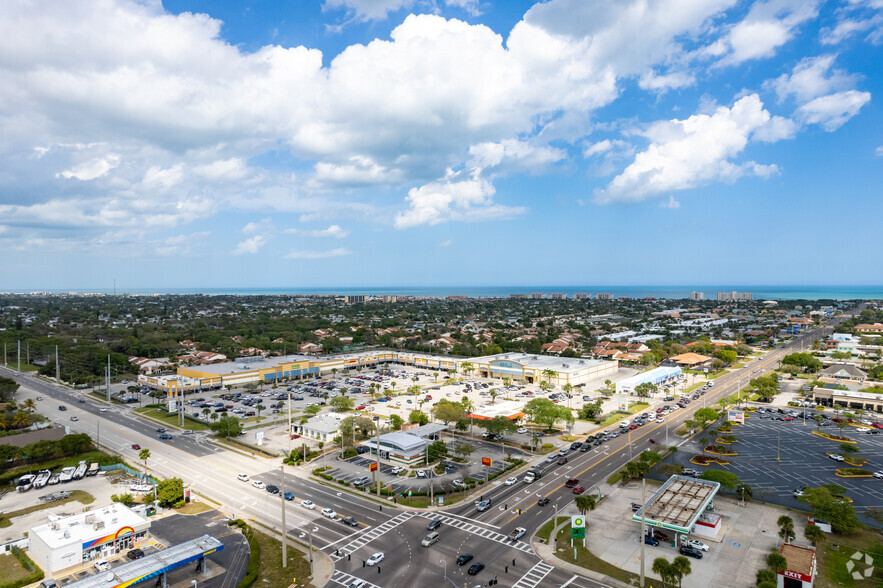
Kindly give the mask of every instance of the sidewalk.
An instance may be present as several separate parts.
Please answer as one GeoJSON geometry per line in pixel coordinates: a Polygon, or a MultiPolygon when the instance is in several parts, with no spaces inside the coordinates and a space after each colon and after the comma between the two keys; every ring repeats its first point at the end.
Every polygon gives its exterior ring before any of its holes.
{"type": "MultiPolygon", "coordinates": [[[[628,587],[629,585],[600,573],[582,567],[557,557],[555,554],[552,546],[547,544],[533,536],[530,541],[530,545],[540,558],[548,564],[575,574],[601,583],[607,586],[622,588],[628,587]]],[[[562,528],[569,526],[570,522],[569,519],[553,529],[550,538],[555,537],[562,528]]],[[[559,512],[559,517],[562,516],[559,512]]]]}

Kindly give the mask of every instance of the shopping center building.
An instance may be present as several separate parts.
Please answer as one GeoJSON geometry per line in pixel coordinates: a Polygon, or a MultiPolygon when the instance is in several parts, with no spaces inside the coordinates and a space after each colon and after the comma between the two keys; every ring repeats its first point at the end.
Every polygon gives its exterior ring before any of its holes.
{"type": "Polygon", "coordinates": [[[199,391],[255,383],[272,384],[278,382],[305,378],[330,376],[344,370],[391,365],[407,366],[421,369],[447,371],[463,373],[463,363],[468,362],[469,372],[483,377],[498,378],[508,377],[515,381],[534,383],[545,380],[558,387],[568,384],[575,386],[595,380],[607,378],[617,372],[618,362],[575,358],[571,359],[520,353],[508,353],[475,358],[463,358],[395,350],[370,350],[353,353],[325,356],[292,355],[269,357],[243,357],[231,362],[179,367],[176,376],[139,376],[139,383],[154,389],[174,391],[180,386],[187,391],[199,391]]]}

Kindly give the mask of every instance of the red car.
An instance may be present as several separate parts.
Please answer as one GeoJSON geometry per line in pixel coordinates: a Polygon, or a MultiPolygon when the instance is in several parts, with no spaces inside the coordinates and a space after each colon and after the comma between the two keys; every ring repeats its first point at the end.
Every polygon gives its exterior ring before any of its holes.
{"type": "Polygon", "coordinates": [[[783,421],[787,421],[789,422],[794,420],[794,417],[788,416],[787,416],[782,419],[783,421]]]}
{"type": "Polygon", "coordinates": [[[431,395],[427,395],[425,398],[426,401],[430,401],[432,400],[432,396],[431,395]]]}
{"type": "Polygon", "coordinates": [[[569,488],[572,488],[578,485],[579,481],[575,478],[571,478],[566,481],[565,486],[569,488]]]}
{"type": "Polygon", "coordinates": [[[638,425],[634,424],[633,424],[628,427],[630,431],[631,430],[634,430],[638,428],[638,425]]]}
{"type": "Polygon", "coordinates": [[[140,450],[141,448],[142,447],[138,444],[132,444],[131,448],[134,450],[140,450]]]}
{"type": "Polygon", "coordinates": [[[365,405],[361,405],[357,407],[356,406],[356,410],[363,410],[367,407],[365,405]]]}
{"type": "Polygon", "coordinates": [[[586,489],[582,486],[578,486],[580,485],[573,487],[573,493],[576,494],[582,494],[585,490],[586,489]]]}
{"type": "Polygon", "coordinates": [[[292,434],[291,437],[291,439],[297,439],[301,437],[301,435],[299,434],[292,434]]]}
{"type": "Polygon", "coordinates": [[[830,420],[834,421],[832,422],[838,423],[843,422],[843,420],[838,418],[834,418],[830,420]]]}

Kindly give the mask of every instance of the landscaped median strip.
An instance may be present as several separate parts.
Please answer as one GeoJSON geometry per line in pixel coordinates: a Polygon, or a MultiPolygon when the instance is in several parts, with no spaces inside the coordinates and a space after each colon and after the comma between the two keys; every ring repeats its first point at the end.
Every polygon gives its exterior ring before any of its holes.
{"type": "Polygon", "coordinates": [[[829,440],[841,442],[848,443],[856,444],[857,442],[848,438],[829,434],[824,432],[816,431],[811,431],[811,433],[829,440]]]}
{"type": "Polygon", "coordinates": [[[700,455],[696,455],[689,460],[689,462],[698,465],[708,465],[711,463],[716,463],[722,465],[728,465],[730,463],[720,458],[700,455]]]}
{"type": "Polygon", "coordinates": [[[860,478],[873,477],[873,473],[867,470],[856,468],[839,468],[835,470],[835,474],[839,477],[850,478],[860,478]]]}

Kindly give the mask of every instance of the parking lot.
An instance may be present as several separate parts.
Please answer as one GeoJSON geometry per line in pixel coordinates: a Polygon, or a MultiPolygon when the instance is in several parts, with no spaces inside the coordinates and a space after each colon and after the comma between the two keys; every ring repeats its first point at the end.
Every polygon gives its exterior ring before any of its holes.
{"type": "MultiPolygon", "coordinates": [[[[468,459],[468,463],[459,463],[445,459],[446,471],[443,475],[435,473],[433,467],[422,468],[427,478],[406,477],[413,469],[407,468],[395,475],[392,470],[396,466],[383,462],[379,465],[380,480],[389,486],[395,493],[410,490],[422,490],[429,491],[430,478],[435,489],[444,488],[454,489],[454,480],[461,480],[467,477],[480,478],[497,473],[509,464],[503,460],[509,454],[516,458],[524,453],[519,450],[515,450],[494,444],[469,439],[468,442],[476,446],[476,450],[468,459]],[[481,465],[481,457],[489,457],[492,461],[490,468],[481,465]]],[[[363,454],[346,460],[328,461],[326,465],[331,465],[332,469],[325,472],[335,478],[349,482],[363,476],[374,477],[367,467],[376,461],[371,455],[363,454]]],[[[444,435],[442,439],[451,448],[463,438],[444,435]]]]}
{"type": "MultiPolygon", "coordinates": [[[[792,491],[800,487],[817,487],[823,484],[836,484],[845,487],[862,522],[880,528],[880,523],[863,515],[865,508],[883,509],[883,480],[874,478],[843,478],[835,475],[835,469],[846,465],[829,458],[825,452],[840,453],[839,442],[823,438],[811,433],[820,428],[808,415],[804,426],[802,415],[790,422],[763,418],[758,414],[752,414],[743,425],[734,425],[732,434],[739,440],[732,447],[739,455],[726,458],[730,465],[711,464],[708,468],[731,471],[743,482],[755,489],[755,498],[759,497],[757,489],[771,489],[770,493],[763,498],[768,502],[807,511],[808,505],[797,500],[792,491]]],[[[869,461],[861,468],[873,471],[883,470],[883,434],[874,435],[855,431],[855,427],[848,426],[841,432],[836,426],[820,427],[823,432],[845,436],[856,441],[861,456],[869,461]]],[[[687,462],[692,456],[703,451],[695,437],[690,444],[686,445],[674,456],[677,463],[700,471],[707,468],[687,462]]]]}

